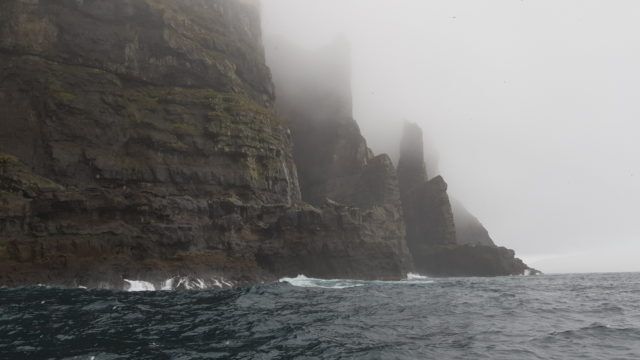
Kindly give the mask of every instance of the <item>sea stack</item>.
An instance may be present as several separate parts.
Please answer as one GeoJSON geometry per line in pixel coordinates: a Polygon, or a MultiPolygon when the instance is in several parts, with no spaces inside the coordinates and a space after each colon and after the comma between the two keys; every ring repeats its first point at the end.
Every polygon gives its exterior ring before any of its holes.
{"type": "Polygon", "coordinates": [[[433,248],[439,246],[456,244],[456,235],[454,219],[447,191],[447,185],[441,175],[429,180],[424,160],[423,131],[414,123],[405,123],[398,166],[402,202],[407,232],[407,242],[413,257],[415,266],[418,271],[429,272],[429,258],[433,248]]]}
{"type": "Polygon", "coordinates": [[[400,157],[398,169],[403,210],[407,231],[407,243],[411,252],[416,270],[422,273],[440,276],[490,276],[523,274],[528,268],[520,259],[515,258],[515,253],[511,250],[494,245],[486,230],[477,219],[459,204],[457,206],[459,218],[454,217],[451,201],[447,192],[447,184],[442,176],[437,176],[429,180],[424,161],[424,151],[422,130],[415,124],[405,123],[404,135],[400,147],[400,157]]]}

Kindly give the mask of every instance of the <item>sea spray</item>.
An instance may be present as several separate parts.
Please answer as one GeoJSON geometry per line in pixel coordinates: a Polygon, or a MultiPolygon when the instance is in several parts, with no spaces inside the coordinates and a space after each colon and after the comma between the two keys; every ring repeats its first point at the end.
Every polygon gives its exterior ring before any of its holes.
{"type": "Polygon", "coordinates": [[[304,275],[299,275],[294,278],[287,277],[280,279],[280,282],[287,283],[297,287],[322,288],[331,289],[343,289],[366,286],[402,285],[430,284],[434,282],[427,277],[417,274],[413,274],[409,273],[406,279],[394,281],[372,280],[335,279],[328,279],[310,278],[304,275]]]}

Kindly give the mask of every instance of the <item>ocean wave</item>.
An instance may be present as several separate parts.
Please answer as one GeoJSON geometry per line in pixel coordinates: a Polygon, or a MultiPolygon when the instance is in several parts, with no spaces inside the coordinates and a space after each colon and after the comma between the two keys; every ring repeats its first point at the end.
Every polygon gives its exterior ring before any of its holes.
{"type": "Polygon", "coordinates": [[[404,285],[427,284],[433,283],[434,281],[424,276],[417,274],[409,273],[406,279],[395,281],[371,280],[334,279],[328,279],[310,278],[304,275],[299,275],[295,278],[285,277],[279,280],[279,282],[283,282],[298,287],[316,288],[337,289],[342,289],[373,285],[404,285]]]}
{"type": "Polygon", "coordinates": [[[124,279],[124,280],[128,285],[126,289],[124,289],[130,292],[155,291],[156,289],[154,285],[152,283],[144,281],[138,280],[132,280],[124,279]]]}
{"type": "Polygon", "coordinates": [[[297,277],[293,278],[286,277],[279,280],[281,282],[285,282],[297,287],[310,287],[323,288],[340,289],[356,287],[363,286],[365,285],[365,281],[349,280],[327,279],[309,278],[303,275],[298,275],[297,277]]]}
{"type": "MultiPolygon", "coordinates": [[[[571,359],[640,359],[640,319],[637,315],[640,274],[555,275],[529,279],[519,277],[431,279],[413,274],[398,282],[338,280],[344,285],[362,285],[342,290],[301,288],[281,283],[270,283],[219,291],[159,291],[151,293],[129,293],[120,291],[125,284],[120,284],[117,290],[80,290],[46,286],[0,289],[0,359],[34,359],[59,358],[88,360],[93,355],[96,359],[213,358],[225,359],[294,358],[334,359],[339,358],[377,359],[458,359],[462,358],[508,360],[571,359]],[[608,289],[613,284],[618,284],[617,293],[608,289]],[[612,303],[623,310],[613,309],[612,303]]],[[[207,285],[224,284],[219,274],[187,277],[194,287],[199,277],[207,285]]],[[[157,277],[129,276],[129,280],[150,282],[159,290],[170,275],[157,277]]],[[[291,277],[312,284],[320,279],[291,277]]],[[[171,290],[181,282],[181,274],[171,282],[171,290]]]]}
{"type": "Polygon", "coordinates": [[[415,273],[408,273],[407,276],[407,280],[411,281],[414,280],[425,280],[425,281],[430,279],[429,277],[425,276],[415,273]]]}
{"type": "Polygon", "coordinates": [[[207,279],[199,278],[183,277],[177,276],[165,280],[159,284],[155,284],[151,282],[142,280],[132,280],[124,279],[126,284],[123,290],[130,292],[159,291],[188,290],[196,290],[219,289],[231,288],[235,286],[235,282],[226,280],[222,277],[218,278],[211,278],[207,279]]]}

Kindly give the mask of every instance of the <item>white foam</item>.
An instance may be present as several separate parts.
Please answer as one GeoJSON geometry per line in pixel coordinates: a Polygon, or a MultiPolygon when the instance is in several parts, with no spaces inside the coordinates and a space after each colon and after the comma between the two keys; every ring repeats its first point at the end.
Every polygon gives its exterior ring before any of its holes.
{"type": "Polygon", "coordinates": [[[205,283],[202,279],[197,279],[197,281],[196,286],[200,289],[206,289],[207,287],[205,283]]]}
{"type": "Polygon", "coordinates": [[[145,281],[135,280],[129,280],[125,279],[123,280],[129,284],[129,288],[125,290],[131,292],[152,291],[156,290],[155,286],[151,283],[145,281]]]}
{"type": "Polygon", "coordinates": [[[362,281],[352,280],[324,279],[310,278],[303,275],[299,275],[294,278],[287,278],[287,277],[280,279],[280,282],[286,282],[294,286],[301,287],[311,287],[324,288],[341,289],[355,287],[364,285],[362,281]]]}
{"type": "Polygon", "coordinates": [[[285,282],[297,287],[308,287],[334,289],[343,289],[371,285],[399,285],[422,284],[429,284],[434,282],[421,275],[413,274],[413,277],[398,281],[387,281],[375,280],[369,281],[361,280],[339,279],[326,279],[310,278],[303,275],[299,275],[294,278],[288,278],[286,277],[279,280],[281,282],[285,282]]]}
{"type": "Polygon", "coordinates": [[[211,278],[207,280],[200,278],[195,279],[187,277],[175,277],[165,280],[160,290],[173,290],[177,289],[196,290],[204,290],[214,288],[220,288],[220,289],[233,287],[233,282],[229,282],[224,280],[224,278],[216,279],[218,278],[211,278]]]}
{"type": "Polygon", "coordinates": [[[408,273],[407,276],[407,280],[411,281],[412,280],[428,280],[430,279],[426,276],[421,275],[416,273],[408,273]]]}
{"type": "Polygon", "coordinates": [[[169,291],[174,290],[173,283],[174,285],[174,278],[170,278],[166,280],[165,280],[161,288],[161,290],[165,291],[169,291]]]}
{"type": "Polygon", "coordinates": [[[183,277],[179,277],[181,278],[178,278],[178,283],[172,288],[174,289],[178,288],[184,284],[185,284],[185,288],[189,289],[188,288],[188,279],[183,277]]]}

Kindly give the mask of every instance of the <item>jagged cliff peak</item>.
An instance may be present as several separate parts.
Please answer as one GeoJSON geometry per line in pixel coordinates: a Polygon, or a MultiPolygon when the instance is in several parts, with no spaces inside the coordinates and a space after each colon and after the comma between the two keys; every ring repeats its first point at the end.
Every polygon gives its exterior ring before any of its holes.
{"type": "Polygon", "coordinates": [[[273,39],[267,41],[267,60],[272,69],[277,96],[276,107],[292,130],[294,160],[298,169],[303,200],[320,207],[329,201],[352,207],[357,212],[373,220],[370,229],[379,233],[366,235],[371,239],[384,239],[393,251],[388,253],[391,261],[397,261],[402,268],[409,269],[410,259],[405,240],[405,229],[402,216],[397,175],[390,158],[385,154],[375,156],[368,147],[356,120],[352,118],[351,66],[349,43],[344,39],[338,38],[330,44],[314,51],[303,50],[289,43],[273,39]]]}
{"type": "Polygon", "coordinates": [[[464,276],[488,276],[522,274],[528,267],[519,259],[515,258],[515,251],[495,246],[481,223],[460,205],[454,209],[448,193],[448,187],[442,175],[427,181],[424,161],[422,131],[418,125],[407,123],[401,145],[401,156],[398,167],[401,188],[403,212],[407,230],[407,242],[417,270],[431,275],[464,276]]]}
{"type": "Polygon", "coordinates": [[[426,170],[424,155],[423,134],[422,130],[417,124],[405,121],[402,138],[400,144],[400,156],[398,162],[398,174],[402,196],[407,196],[409,192],[421,185],[429,179],[426,170]]]}
{"type": "Polygon", "coordinates": [[[5,0],[0,3],[0,108],[0,198],[0,285],[47,283],[71,286],[120,287],[125,278],[158,281],[176,277],[226,279],[235,284],[275,279],[281,275],[398,279],[412,268],[408,240],[418,269],[449,271],[446,261],[455,255],[464,260],[469,253],[457,243],[446,182],[440,177],[429,180],[425,169],[422,133],[418,126],[409,124],[397,172],[388,155],[373,155],[352,114],[349,45],[340,40],[312,53],[276,45],[270,54],[274,82],[265,61],[259,13],[254,1],[198,0],[27,1],[5,0]]]}

